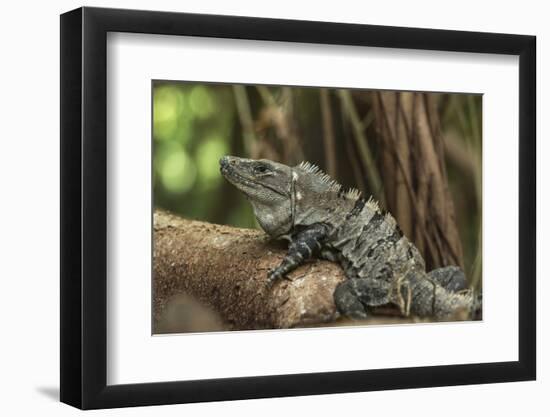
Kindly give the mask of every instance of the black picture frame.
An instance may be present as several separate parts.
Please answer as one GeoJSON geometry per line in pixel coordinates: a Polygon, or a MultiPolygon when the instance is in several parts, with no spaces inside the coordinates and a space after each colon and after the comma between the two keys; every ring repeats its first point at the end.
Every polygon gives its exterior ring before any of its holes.
{"type": "Polygon", "coordinates": [[[147,11],[93,8],[84,7],[61,15],[61,324],[61,402],[85,409],[290,396],[532,380],[536,378],[536,115],[536,38],[532,36],[287,20],[147,11]],[[107,184],[106,40],[108,32],[122,32],[278,41],[515,55],[519,58],[519,361],[506,362],[266,376],[107,386],[106,300],[107,184]]]}

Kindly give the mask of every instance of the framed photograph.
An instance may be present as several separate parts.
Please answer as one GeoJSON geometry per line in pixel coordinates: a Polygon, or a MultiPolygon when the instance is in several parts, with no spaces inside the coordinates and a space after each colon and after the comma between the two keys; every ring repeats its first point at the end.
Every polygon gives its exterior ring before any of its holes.
{"type": "Polygon", "coordinates": [[[535,256],[536,252],[535,37],[530,36],[228,16],[93,8],[84,7],[61,15],[61,401],[85,409],[533,380],[536,376],[535,256]]]}

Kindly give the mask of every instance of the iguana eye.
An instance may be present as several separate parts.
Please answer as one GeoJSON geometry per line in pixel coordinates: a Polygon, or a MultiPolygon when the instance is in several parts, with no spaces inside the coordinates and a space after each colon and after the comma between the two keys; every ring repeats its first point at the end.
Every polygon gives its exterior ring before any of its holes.
{"type": "Polygon", "coordinates": [[[254,167],[254,172],[257,174],[262,174],[267,172],[268,170],[265,166],[261,165],[258,165],[254,167]]]}

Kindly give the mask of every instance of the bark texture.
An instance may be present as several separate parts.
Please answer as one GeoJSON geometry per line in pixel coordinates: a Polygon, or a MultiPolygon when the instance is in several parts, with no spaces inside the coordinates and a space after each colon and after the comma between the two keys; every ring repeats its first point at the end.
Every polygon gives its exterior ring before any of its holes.
{"type": "Polygon", "coordinates": [[[395,217],[405,234],[413,241],[424,257],[428,270],[447,265],[456,265],[463,268],[463,252],[455,217],[454,206],[448,186],[443,144],[437,108],[437,98],[432,94],[405,92],[376,92],[374,102],[375,118],[380,139],[381,155],[381,170],[384,174],[384,188],[387,208],[395,217]]]}
{"type": "Polygon", "coordinates": [[[154,215],[153,303],[155,324],[159,321],[170,299],[177,294],[188,294],[219,313],[222,319],[230,329],[256,329],[301,327],[334,321],[337,317],[332,295],[337,284],[345,278],[339,265],[325,261],[315,261],[302,266],[289,275],[290,279],[276,282],[271,289],[266,286],[266,276],[269,269],[278,265],[286,252],[285,245],[269,241],[266,235],[259,231],[248,229],[242,229],[183,219],[162,211],[156,211],[154,215]]]}

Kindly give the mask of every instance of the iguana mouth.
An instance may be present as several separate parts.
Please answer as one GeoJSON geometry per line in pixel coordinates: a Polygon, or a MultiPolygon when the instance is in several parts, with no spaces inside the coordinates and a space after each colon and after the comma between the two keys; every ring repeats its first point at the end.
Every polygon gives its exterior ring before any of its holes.
{"type": "Polygon", "coordinates": [[[250,186],[264,186],[257,182],[245,177],[237,172],[234,168],[233,170],[229,165],[221,165],[220,170],[223,176],[232,182],[234,181],[238,184],[242,184],[250,186]]]}
{"type": "Polygon", "coordinates": [[[288,195],[267,184],[262,183],[246,177],[241,174],[233,167],[229,163],[220,163],[220,171],[225,178],[236,185],[240,185],[243,184],[250,187],[260,187],[269,189],[275,193],[285,197],[288,195]]]}

